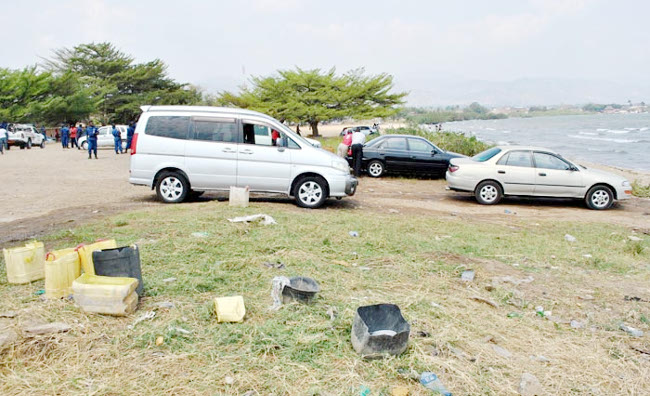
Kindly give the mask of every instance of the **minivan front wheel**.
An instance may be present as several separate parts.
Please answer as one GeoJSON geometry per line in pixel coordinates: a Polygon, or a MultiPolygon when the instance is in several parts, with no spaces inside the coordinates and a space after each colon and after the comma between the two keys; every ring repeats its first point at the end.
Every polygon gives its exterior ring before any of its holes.
{"type": "Polygon", "coordinates": [[[165,203],[178,203],[183,201],[189,192],[189,184],[183,176],[174,172],[165,172],[158,178],[158,182],[156,186],[156,190],[158,198],[165,203]]]}
{"type": "Polygon", "coordinates": [[[294,196],[296,201],[299,206],[307,208],[317,208],[323,205],[328,195],[327,183],[323,178],[314,176],[309,176],[301,179],[297,182],[294,192],[294,196]]]}

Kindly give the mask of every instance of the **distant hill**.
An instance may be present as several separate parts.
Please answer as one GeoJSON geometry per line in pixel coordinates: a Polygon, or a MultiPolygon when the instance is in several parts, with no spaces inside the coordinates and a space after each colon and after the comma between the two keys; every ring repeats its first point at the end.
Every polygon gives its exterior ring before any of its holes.
{"type": "Polygon", "coordinates": [[[628,99],[637,102],[643,101],[650,102],[650,86],[627,83],[619,83],[603,81],[571,79],[559,79],[527,78],[501,82],[479,81],[446,82],[423,84],[416,88],[411,88],[399,85],[396,89],[410,91],[407,101],[409,106],[423,107],[432,106],[465,105],[475,101],[487,106],[520,106],[597,103],[626,103],[628,99]]]}

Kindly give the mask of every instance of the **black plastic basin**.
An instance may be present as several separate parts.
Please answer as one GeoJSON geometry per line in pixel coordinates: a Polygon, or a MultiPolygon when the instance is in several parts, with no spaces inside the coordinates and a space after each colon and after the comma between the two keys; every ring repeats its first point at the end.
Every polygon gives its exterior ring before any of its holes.
{"type": "Polygon", "coordinates": [[[294,300],[304,303],[310,303],[320,290],[320,286],[313,278],[299,276],[296,277],[289,278],[290,284],[284,287],[282,292],[283,298],[283,303],[287,303],[294,300]]]}
{"type": "Polygon", "coordinates": [[[354,350],[365,358],[378,358],[387,355],[398,355],[404,352],[407,347],[410,331],[410,324],[404,319],[398,306],[393,304],[376,304],[378,305],[362,306],[357,309],[352,328],[352,342],[354,350]]]}

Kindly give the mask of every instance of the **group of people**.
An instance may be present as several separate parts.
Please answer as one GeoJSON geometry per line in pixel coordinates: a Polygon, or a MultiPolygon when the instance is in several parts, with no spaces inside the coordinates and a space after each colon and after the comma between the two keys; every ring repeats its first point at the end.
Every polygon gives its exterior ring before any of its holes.
{"type": "Polygon", "coordinates": [[[337,155],[345,159],[350,155],[352,156],[353,167],[355,176],[360,176],[363,153],[363,146],[366,138],[365,134],[358,129],[354,131],[350,128],[345,129],[343,140],[337,148],[337,155]]]}
{"type": "Polygon", "coordinates": [[[77,137],[80,138],[83,133],[83,127],[80,123],[78,127],[76,127],[75,124],[70,124],[70,128],[64,124],[60,130],[61,136],[61,144],[64,149],[77,147],[77,149],[81,149],[78,144],[77,137]]]}

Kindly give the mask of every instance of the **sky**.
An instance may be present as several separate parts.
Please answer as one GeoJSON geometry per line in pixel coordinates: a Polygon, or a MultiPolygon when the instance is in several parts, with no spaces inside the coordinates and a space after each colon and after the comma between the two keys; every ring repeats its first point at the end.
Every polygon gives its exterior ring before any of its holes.
{"type": "Polygon", "coordinates": [[[159,58],[166,62],[170,76],[179,81],[199,85],[209,92],[235,89],[253,75],[269,75],[277,70],[296,67],[328,69],[335,66],[340,72],[362,67],[369,73],[387,73],[394,76],[396,88],[407,91],[434,92],[438,86],[467,86],[467,81],[504,82],[522,79],[582,80],[586,84],[613,83],[628,87],[634,85],[650,86],[650,22],[650,1],[566,0],[365,1],[257,0],[226,1],[130,0],[1,0],[4,32],[0,41],[0,67],[19,68],[39,62],[40,57],[49,57],[53,48],[70,47],[81,43],[109,41],[141,62],[159,58]]]}

